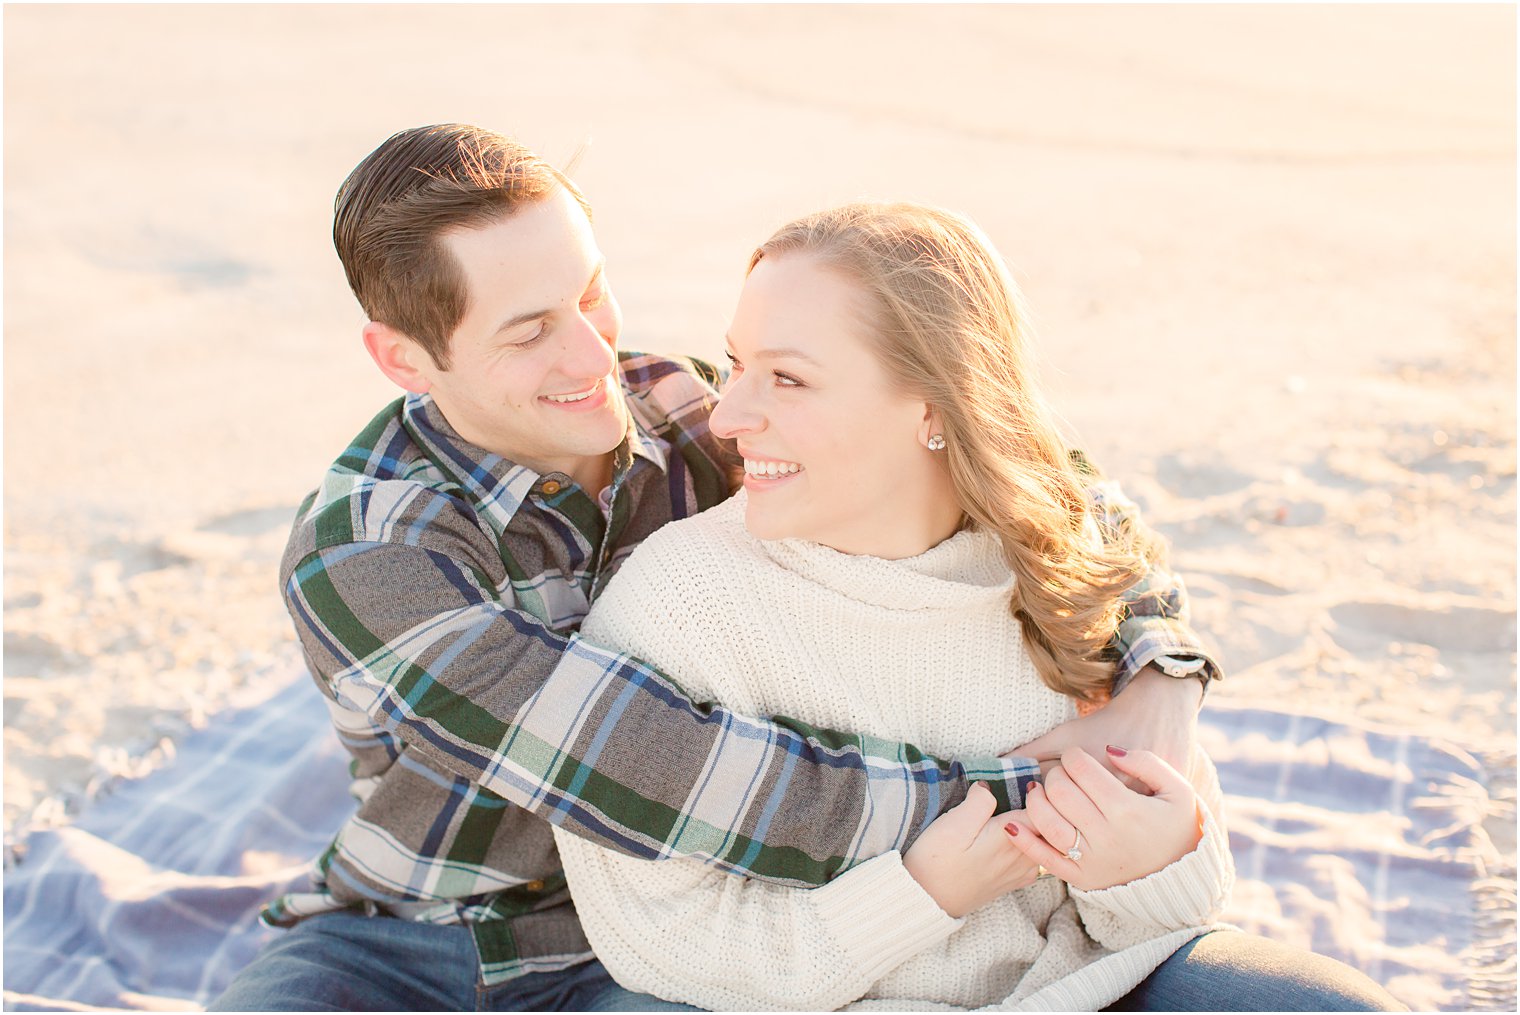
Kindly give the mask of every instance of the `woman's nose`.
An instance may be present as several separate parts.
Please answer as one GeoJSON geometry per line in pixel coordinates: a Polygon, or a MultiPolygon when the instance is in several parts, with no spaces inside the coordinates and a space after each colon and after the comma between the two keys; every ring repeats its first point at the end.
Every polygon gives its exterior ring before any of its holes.
{"type": "Polygon", "coordinates": [[[715,436],[726,439],[755,432],[763,426],[763,417],[754,409],[742,379],[730,381],[723,391],[716,407],[709,418],[709,427],[715,436]]]}

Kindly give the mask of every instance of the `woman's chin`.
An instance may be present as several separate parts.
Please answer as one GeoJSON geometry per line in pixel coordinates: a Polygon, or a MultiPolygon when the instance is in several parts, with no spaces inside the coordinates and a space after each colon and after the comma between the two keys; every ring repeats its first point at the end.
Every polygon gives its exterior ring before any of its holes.
{"type": "Polygon", "coordinates": [[[796,526],[789,524],[783,519],[776,517],[774,512],[757,510],[752,503],[745,512],[745,526],[750,535],[759,540],[778,540],[803,536],[796,526]]]}

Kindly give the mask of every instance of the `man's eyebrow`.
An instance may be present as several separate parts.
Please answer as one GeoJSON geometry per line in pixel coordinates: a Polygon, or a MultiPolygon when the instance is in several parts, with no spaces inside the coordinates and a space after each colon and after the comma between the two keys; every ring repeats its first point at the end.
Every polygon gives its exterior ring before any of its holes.
{"type": "MultiPolygon", "coordinates": [[[[510,330],[524,324],[547,316],[554,312],[552,307],[518,314],[504,322],[496,330],[497,334],[510,330]]],[[[595,266],[585,288],[590,288],[605,272],[606,258],[602,257],[595,266]]]]}
{"type": "Polygon", "coordinates": [[[549,315],[553,310],[546,309],[522,313],[502,323],[496,331],[497,334],[511,330],[519,326],[549,315]]]}

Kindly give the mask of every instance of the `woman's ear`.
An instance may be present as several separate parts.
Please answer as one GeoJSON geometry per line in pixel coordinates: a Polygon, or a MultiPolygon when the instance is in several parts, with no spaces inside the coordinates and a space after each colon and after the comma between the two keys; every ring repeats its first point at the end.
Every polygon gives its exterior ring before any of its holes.
{"type": "Polygon", "coordinates": [[[404,390],[419,394],[427,393],[432,386],[432,373],[437,369],[429,353],[407,335],[385,324],[371,321],[363,329],[364,344],[371,357],[384,375],[404,390]]]}
{"type": "Polygon", "coordinates": [[[938,410],[926,403],[923,408],[923,418],[917,433],[918,443],[926,448],[930,446],[931,439],[936,436],[942,437],[943,431],[938,410]]]}

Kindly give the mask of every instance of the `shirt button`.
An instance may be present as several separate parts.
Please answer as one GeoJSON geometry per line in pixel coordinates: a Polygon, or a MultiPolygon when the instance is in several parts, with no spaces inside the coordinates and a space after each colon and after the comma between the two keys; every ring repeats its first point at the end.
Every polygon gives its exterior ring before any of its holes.
{"type": "Polygon", "coordinates": [[[561,485],[557,480],[546,480],[542,485],[542,492],[550,496],[556,495],[561,489],[561,485]]]}
{"type": "Polygon", "coordinates": [[[546,884],[541,880],[534,879],[528,882],[523,886],[528,890],[534,892],[542,891],[546,884]]]}

